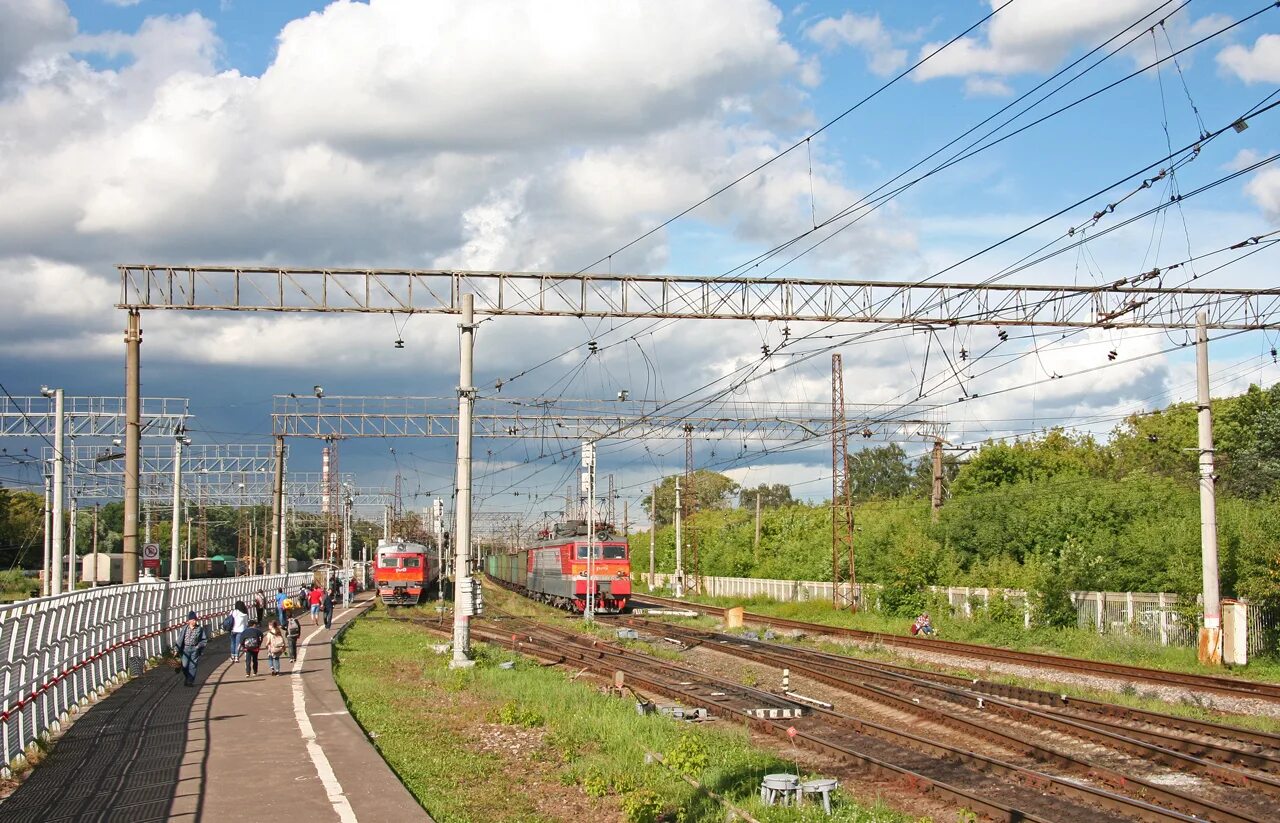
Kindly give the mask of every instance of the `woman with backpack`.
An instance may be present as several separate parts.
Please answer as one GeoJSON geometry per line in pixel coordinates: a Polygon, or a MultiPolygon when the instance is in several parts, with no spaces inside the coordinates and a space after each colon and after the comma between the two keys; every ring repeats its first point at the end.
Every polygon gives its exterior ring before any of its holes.
{"type": "Polygon", "coordinates": [[[241,650],[245,658],[246,677],[256,676],[258,672],[258,656],[263,640],[263,633],[258,627],[256,621],[250,620],[247,627],[241,636],[241,650]]]}
{"type": "Polygon", "coordinates": [[[233,607],[224,618],[222,625],[223,631],[230,633],[231,659],[232,663],[238,661],[239,657],[240,639],[247,626],[249,617],[247,608],[243,601],[236,601],[233,607]]]}
{"type": "Polygon", "coordinates": [[[287,646],[287,640],[278,620],[272,620],[266,632],[261,646],[266,652],[271,676],[276,676],[280,674],[280,658],[287,646]]]}

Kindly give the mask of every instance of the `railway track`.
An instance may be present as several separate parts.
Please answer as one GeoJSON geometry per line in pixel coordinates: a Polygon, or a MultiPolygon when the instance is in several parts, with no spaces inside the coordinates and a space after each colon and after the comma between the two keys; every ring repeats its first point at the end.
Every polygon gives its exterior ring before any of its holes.
{"type": "MultiPolygon", "coordinates": [[[[548,662],[588,669],[607,679],[620,671],[631,688],[667,697],[722,717],[735,717],[773,735],[948,798],[951,802],[997,821],[1181,821],[1204,820],[1256,823],[1269,818],[1230,808],[1140,779],[1116,775],[1119,791],[968,750],[895,727],[835,711],[809,707],[797,701],[583,635],[507,615],[489,617],[472,623],[472,635],[548,662]]],[[[1071,757],[1044,750],[1042,754],[1060,769],[1073,762],[1071,757]]],[[[418,620],[431,630],[441,630],[436,624],[418,620]]],[[[1079,764],[1077,769],[1093,769],[1097,767],[1079,764]]]]}
{"type": "MultiPolygon", "coordinates": [[[[947,655],[1061,670],[1083,674],[1108,676],[1124,680],[1168,686],[1178,686],[1193,690],[1280,703],[1280,685],[1219,676],[1171,672],[1117,663],[1094,661],[1049,654],[1010,650],[976,644],[867,631],[767,616],[748,612],[743,617],[748,622],[780,629],[797,630],[807,633],[843,637],[883,646],[912,649],[947,655]]],[[[633,606],[643,602],[661,606],[693,610],[715,616],[722,616],[725,609],[645,594],[634,599],[633,606]]]]}
{"type": "MultiPolygon", "coordinates": [[[[1096,730],[1101,735],[1129,737],[1197,758],[1280,775],[1280,735],[1083,699],[1071,698],[1040,690],[987,682],[829,653],[635,617],[623,617],[621,622],[690,644],[704,644],[726,653],[805,673],[836,687],[867,681],[960,704],[974,705],[998,712],[1005,710],[1021,718],[1032,717],[1061,721],[1056,727],[1069,733],[1083,729],[1096,730]]],[[[1159,754],[1139,746],[1137,753],[1148,758],[1159,754]]],[[[1099,741],[1099,735],[1082,732],[1076,736],[1099,741]]],[[[1280,782],[1266,787],[1280,795],[1280,782]]]]}
{"type": "MultiPolygon", "coordinates": [[[[1280,785],[1273,773],[1280,771],[1280,737],[1202,721],[1180,722],[1180,718],[1135,710],[1147,728],[1115,721],[1105,713],[1095,713],[1056,696],[1059,706],[1041,705],[1048,693],[1025,690],[1017,697],[996,696],[980,682],[945,676],[938,682],[905,667],[881,665],[839,655],[803,649],[662,622],[631,617],[620,620],[659,637],[706,648],[803,676],[841,691],[1018,752],[1037,761],[1099,779],[1121,789],[1152,764],[1206,778],[1222,785],[1217,792],[1233,805],[1265,815],[1280,801],[1280,785]],[[1118,752],[1128,765],[1108,764],[1106,758],[1095,756],[1063,757],[1060,749],[1036,743],[1032,731],[1062,735],[1118,752]]],[[[1088,705],[1106,706],[1087,700],[1088,705]]]]}

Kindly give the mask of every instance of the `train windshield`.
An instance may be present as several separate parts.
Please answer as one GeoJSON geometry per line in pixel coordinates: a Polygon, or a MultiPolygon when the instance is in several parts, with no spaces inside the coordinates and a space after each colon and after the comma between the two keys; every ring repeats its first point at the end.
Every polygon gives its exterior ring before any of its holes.
{"type": "MultiPolygon", "coordinates": [[[[621,560],[626,559],[627,555],[627,548],[625,544],[608,544],[594,546],[594,555],[596,559],[621,560]]],[[[577,559],[587,559],[587,547],[585,544],[578,544],[576,548],[576,553],[577,559]]]]}
{"type": "Polygon", "coordinates": [[[384,555],[379,560],[380,566],[384,568],[421,568],[421,558],[417,556],[409,556],[405,557],[389,556],[384,555]]]}

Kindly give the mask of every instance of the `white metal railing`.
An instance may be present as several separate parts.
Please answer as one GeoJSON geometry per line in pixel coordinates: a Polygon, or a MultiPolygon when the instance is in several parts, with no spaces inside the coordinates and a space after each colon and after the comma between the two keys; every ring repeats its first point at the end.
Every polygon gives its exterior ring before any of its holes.
{"type": "Polygon", "coordinates": [[[65,721],[70,712],[101,693],[127,671],[130,659],[158,657],[174,643],[173,633],[191,610],[196,612],[211,636],[220,630],[221,619],[236,600],[248,599],[259,589],[272,593],[282,586],[288,592],[312,578],[312,573],[285,574],[107,586],[30,600],[0,608],[0,742],[5,756],[0,769],[5,775],[33,742],[65,721]]]}

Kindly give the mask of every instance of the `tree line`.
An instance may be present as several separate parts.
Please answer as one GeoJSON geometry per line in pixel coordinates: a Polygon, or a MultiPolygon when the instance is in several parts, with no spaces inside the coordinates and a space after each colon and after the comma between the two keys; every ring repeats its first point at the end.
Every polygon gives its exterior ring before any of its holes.
{"type": "MultiPolygon", "coordinates": [[[[1074,624],[1075,612],[1065,593],[1072,590],[1176,592],[1186,604],[1201,590],[1196,408],[1190,402],[1127,418],[1105,440],[1055,429],[1007,442],[989,442],[963,457],[948,453],[944,462],[945,500],[935,522],[930,513],[931,473],[927,457],[912,462],[897,444],[866,448],[849,457],[848,471],[855,500],[856,579],[883,585],[883,605],[904,615],[925,605],[927,585],[947,585],[1022,588],[1031,591],[1036,618],[1045,624],[1074,624]]],[[[1217,465],[1220,572],[1223,597],[1244,597],[1280,608],[1280,384],[1267,389],[1254,386],[1242,395],[1213,401],[1217,465]]],[[[775,487],[744,490],[722,475],[699,471],[696,483],[699,510],[689,523],[703,575],[822,580],[832,577],[830,503],[801,504],[775,487]],[[763,499],[759,544],[755,540],[754,496],[763,499]]],[[[671,512],[663,482],[657,496],[657,564],[661,571],[675,567],[671,512]]],[[[636,567],[645,567],[646,540],[634,539],[636,567]]]]}

